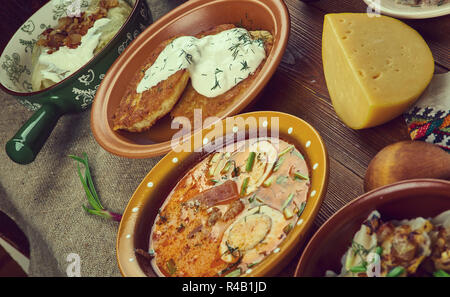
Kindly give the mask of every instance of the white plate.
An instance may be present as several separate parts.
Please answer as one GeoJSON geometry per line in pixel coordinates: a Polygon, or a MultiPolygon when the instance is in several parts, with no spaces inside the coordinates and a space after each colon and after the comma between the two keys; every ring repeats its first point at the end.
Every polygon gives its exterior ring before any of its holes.
{"type": "Polygon", "coordinates": [[[410,19],[420,19],[431,18],[445,15],[450,14],[450,2],[440,6],[420,7],[414,7],[395,3],[395,0],[363,0],[367,5],[373,9],[373,12],[379,12],[383,14],[399,18],[410,19]]]}

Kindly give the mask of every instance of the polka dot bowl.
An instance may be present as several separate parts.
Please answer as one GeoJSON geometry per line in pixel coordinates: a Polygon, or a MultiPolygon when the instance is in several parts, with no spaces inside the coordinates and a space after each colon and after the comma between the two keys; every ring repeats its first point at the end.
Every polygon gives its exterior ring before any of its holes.
{"type": "Polygon", "coordinates": [[[275,275],[285,267],[299,251],[318,212],[326,192],[329,170],[329,162],[326,148],[321,137],[315,129],[306,122],[292,115],[277,112],[264,111],[243,114],[225,119],[207,128],[186,137],[151,170],[143,180],[131,198],[127,206],[118,230],[116,250],[118,263],[122,276],[156,276],[151,267],[149,261],[135,253],[138,248],[148,252],[151,228],[161,206],[170,192],[183,175],[210,152],[213,151],[218,139],[234,134],[238,134],[234,139],[239,139],[240,132],[247,138],[253,138],[253,131],[257,130],[257,137],[277,137],[295,145],[303,154],[310,170],[310,187],[306,206],[298,222],[277,249],[272,252],[265,260],[253,268],[246,276],[264,276],[275,275]]]}

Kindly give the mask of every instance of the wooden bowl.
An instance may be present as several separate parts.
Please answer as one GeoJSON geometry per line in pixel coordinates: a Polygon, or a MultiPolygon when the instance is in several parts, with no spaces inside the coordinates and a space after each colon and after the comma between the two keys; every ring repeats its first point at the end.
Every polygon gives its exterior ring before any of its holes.
{"type": "Polygon", "coordinates": [[[152,50],[162,42],[176,35],[193,35],[218,25],[228,23],[241,25],[249,30],[261,29],[270,31],[274,37],[274,45],[262,69],[254,83],[247,90],[242,99],[232,105],[219,115],[220,119],[236,114],[248,105],[262,90],[274,73],[281,60],[286,47],[290,30],[290,21],[287,9],[283,1],[275,0],[191,0],[173,10],[146,29],[127,49],[111,67],[102,82],[98,90],[92,107],[91,120],[91,127],[96,140],[105,150],[117,155],[132,158],[146,158],[164,154],[170,151],[170,139],[176,131],[170,128],[171,120],[168,115],[157,122],[149,131],[140,133],[119,132],[112,130],[112,118],[120,102],[130,79],[143,64],[152,50]]]}
{"type": "Polygon", "coordinates": [[[325,276],[326,270],[341,272],[341,258],[350,246],[354,235],[360,228],[362,223],[373,210],[378,210],[383,220],[395,219],[399,220],[420,217],[433,217],[450,208],[450,181],[431,179],[417,179],[400,182],[376,189],[361,196],[344,207],[327,220],[311,239],[303,253],[296,269],[295,276],[318,277],[325,276]]]}
{"type": "MultiPolygon", "coordinates": [[[[203,147],[205,137],[211,140],[235,133],[249,133],[248,122],[255,118],[258,129],[265,126],[268,132],[279,126],[279,137],[293,144],[303,153],[310,169],[311,184],[305,209],[300,218],[298,223],[291,231],[279,247],[279,252],[270,254],[262,263],[257,265],[248,276],[260,276],[273,275],[280,271],[298,251],[298,247],[303,243],[324,198],[328,181],[329,164],[326,148],[318,132],[306,122],[294,116],[277,112],[255,112],[234,116],[232,120],[241,119],[232,125],[225,123],[229,119],[221,121],[224,127],[218,130],[214,127],[199,131],[190,136],[191,149],[197,150],[203,147]]],[[[121,273],[125,276],[156,276],[148,263],[134,254],[137,248],[148,251],[151,228],[159,210],[169,193],[186,172],[196,164],[202,157],[202,153],[182,152],[175,152],[179,149],[175,147],[175,150],[166,155],[145,177],[131,198],[126,208],[118,230],[116,249],[118,263],[121,273]]],[[[266,135],[274,137],[273,132],[266,135]]]]}

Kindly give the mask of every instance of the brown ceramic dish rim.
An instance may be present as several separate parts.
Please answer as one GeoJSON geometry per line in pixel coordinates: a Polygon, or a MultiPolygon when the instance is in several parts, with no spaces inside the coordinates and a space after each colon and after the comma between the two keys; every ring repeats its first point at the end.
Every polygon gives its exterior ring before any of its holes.
{"type": "MultiPolygon", "coordinates": [[[[235,117],[284,117],[287,124],[283,126],[280,120],[280,139],[295,141],[307,160],[311,173],[311,185],[308,195],[311,202],[307,203],[301,218],[302,222],[293,229],[280,246],[281,250],[278,254],[271,254],[247,276],[265,276],[274,274],[283,268],[281,264],[286,262],[292,258],[293,254],[303,243],[311,229],[313,222],[321,206],[327,190],[329,175],[329,158],[325,144],[319,133],[307,122],[292,115],[280,112],[263,111],[236,115],[235,117]],[[293,124],[297,124],[298,134],[288,132],[293,124]],[[318,169],[313,169],[313,162],[321,163],[318,169]]],[[[124,276],[145,276],[142,267],[135,261],[127,261],[135,249],[136,229],[144,214],[133,210],[144,208],[152,199],[160,199],[149,192],[147,186],[149,181],[152,181],[152,190],[155,186],[153,184],[155,178],[163,180],[175,169],[163,168],[162,176],[154,173],[162,166],[170,164],[173,156],[179,156],[178,163],[183,162],[183,156],[171,151],[158,162],[145,176],[131,197],[128,203],[118,230],[116,244],[116,256],[120,272],[124,276]]],[[[194,133],[209,133],[213,130],[209,128],[194,133]]],[[[191,134],[192,139],[196,136],[191,134]]],[[[163,196],[161,203],[165,200],[163,196]]]]}
{"type": "MultiPolygon", "coordinates": [[[[54,84],[49,87],[42,90],[30,92],[17,92],[10,89],[5,86],[0,82],[0,89],[11,95],[18,97],[26,97],[33,96],[49,91],[58,87],[65,83],[67,81],[78,75],[82,72],[107,49],[110,44],[119,36],[130,21],[133,15],[135,14],[140,1],[146,1],[144,0],[136,0],[134,5],[127,19],[111,40],[107,43],[101,51],[94,55],[94,57],[73,73],[69,76],[58,83],[54,84]]],[[[13,35],[5,47],[0,55],[1,58],[9,43],[16,34],[20,29],[20,27],[13,35]]],[[[28,18],[29,19],[39,12],[44,6],[49,3],[46,3],[28,18]]]]}
{"type": "MultiPolygon", "coordinates": [[[[191,0],[174,9],[159,19],[151,25],[134,40],[113,64],[107,72],[97,92],[92,106],[91,117],[91,129],[95,138],[99,145],[109,152],[115,155],[134,159],[147,158],[161,155],[170,151],[171,140],[151,144],[139,144],[123,140],[113,131],[108,122],[108,108],[111,96],[107,90],[123,75],[129,61],[133,59],[137,52],[140,52],[145,45],[146,41],[157,36],[163,30],[195,10],[209,6],[213,6],[228,1],[226,0],[191,0]]],[[[283,1],[272,0],[268,0],[260,2],[253,0],[235,0],[234,2],[244,1],[250,3],[257,3],[265,8],[272,14],[274,22],[274,30],[278,34],[279,38],[274,45],[259,76],[249,88],[245,97],[241,100],[235,103],[220,115],[220,119],[237,114],[249,104],[259,94],[275,72],[282,58],[284,52],[286,48],[290,30],[290,17],[286,5],[283,1]],[[280,18],[276,18],[273,12],[274,7],[281,16],[280,18]],[[273,7],[269,7],[266,2],[272,3],[273,7]]]]}
{"type": "Polygon", "coordinates": [[[380,205],[389,201],[394,201],[398,199],[405,199],[404,196],[390,196],[394,193],[403,192],[419,188],[444,189],[450,189],[450,181],[426,178],[417,179],[405,180],[381,187],[375,189],[361,195],[357,198],[347,204],[331,216],[315,233],[309,241],[302,253],[296,268],[294,275],[296,277],[302,277],[304,273],[306,263],[308,262],[308,258],[317,250],[320,249],[319,243],[323,241],[333,229],[333,225],[338,222],[343,220],[353,212],[357,212],[360,205],[368,204],[375,200],[384,201],[379,203],[380,205]]]}

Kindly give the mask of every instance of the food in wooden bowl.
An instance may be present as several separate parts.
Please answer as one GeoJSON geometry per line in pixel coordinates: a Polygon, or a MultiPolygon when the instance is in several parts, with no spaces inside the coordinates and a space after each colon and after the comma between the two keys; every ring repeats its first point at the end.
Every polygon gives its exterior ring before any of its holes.
{"type": "Polygon", "coordinates": [[[172,138],[179,138],[180,129],[184,134],[199,130],[204,126],[239,112],[247,106],[260,94],[279,64],[286,47],[290,28],[289,15],[284,2],[276,0],[268,0],[256,1],[252,0],[226,1],[190,0],[179,6],[157,21],[138,37],[114,64],[98,89],[92,110],[91,127],[95,138],[101,146],[110,152],[122,156],[133,158],[145,158],[170,152],[172,138]]]}
{"type": "Polygon", "coordinates": [[[360,129],[372,127],[388,122],[401,114],[416,101],[431,81],[434,71],[434,62],[432,54],[428,46],[419,33],[399,20],[385,16],[373,16],[363,13],[343,13],[341,14],[327,14],[325,18],[322,43],[322,52],[324,71],[327,87],[336,113],[347,126],[354,129],[360,129]]]}
{"type": "Polygon", "coordinates": [[[412,276],[436,276],[445,275],[450,277],[450,208],[433,218],[426,218],[420,217],[409,219],[384,221],[381,214],[376,210],[371,213],[354,236],[349,248],[342,258],[343,265],[340,272],[327,271],[328,276],[362,277],[371,276],[397,277],[412,276]]]}
{"type": "Polygon", "coordinates": [[[373,275],[379,272],[379,276],[388,275],[405,276],[410,273],[425,272],[429,275],[444,268],[447,273],[446,258],[440,258],[446,255],[449,246],[448,235],[443,242],[439,239],[448,231],[448,212],[440,216],[444,212],[450,210],[450,182],[436,179],[416,179],[396,183],[376,189],[359,197],[345,206],[325,222],[314,235],[303,252],[296,270],[295,276],[310,276],[321,277],[325,276],[327,271],[333,271],[339,273],[344,265],[345,269],[343,274],[356,275],[373,275]],[[360,257],[353,257],[355,251],[365,257],[371,252],[371,260],[364,263],[360,257]],[[376,264],[372,259],[377,259],[377,255],[382,257],[378,272],[372,264],[376,264]],[[342,263],[343,255],[350,255],[346,263],[342,263]],[[433,245],[438,245],[427,251],[423,250],[433,245]],[[348,251],[353,246],[355,250],[348,251]],[[438,252],[444,252],[439,257],[438,252]]]}
{"type": "Polygon", "coordinates": [[[142,182],[129,202],[120,225],[117,242],[117,254],[119,266],[124,276],[255,276],[272,275],[278,272],[297,251],[296,247],[303,240],[321,204],[327,183],[328,169],[327,155],[321,139],[313,128],[298,118],[285,114],[273,112],[256,112],[236,116],[222,121],[224,129],[210,128],[198,132],[185,140],[191,152],[180,150],[181,146],[177,147],[159,162],[142,182]],[[251,127],[247,124],[254,120],[256,126],[251,127]]]}

